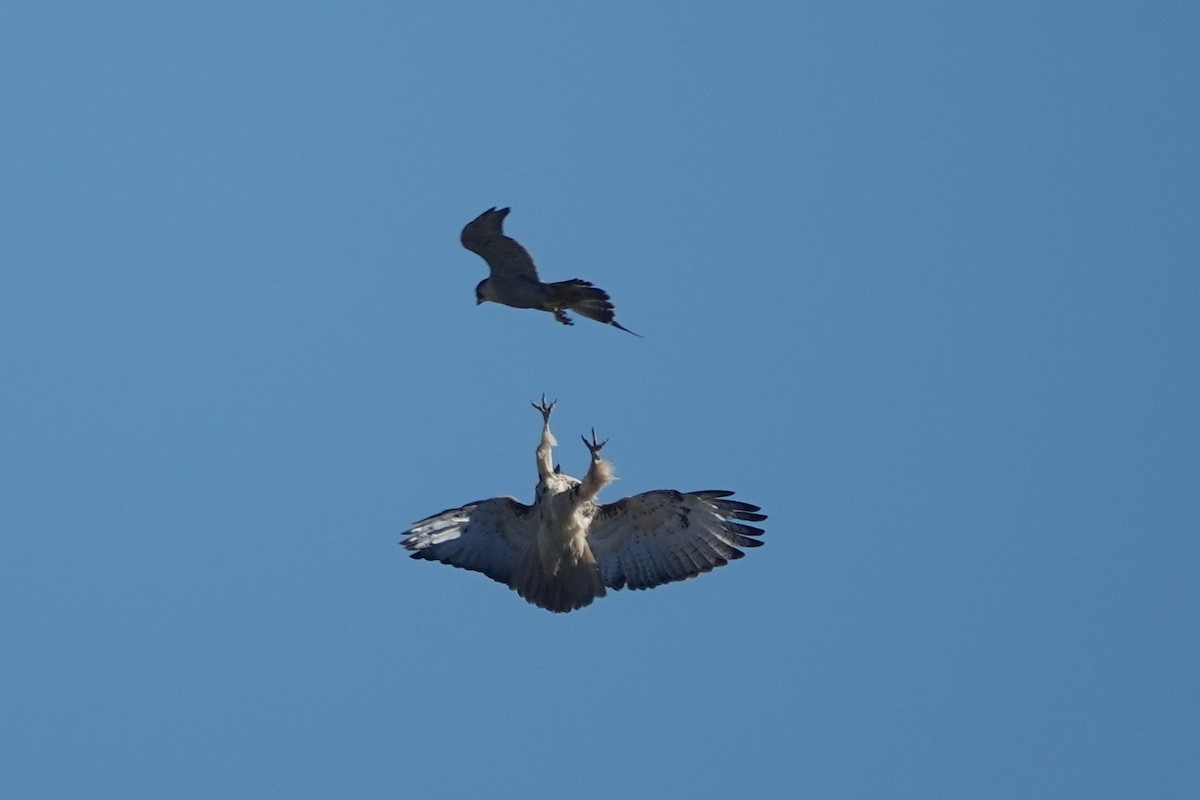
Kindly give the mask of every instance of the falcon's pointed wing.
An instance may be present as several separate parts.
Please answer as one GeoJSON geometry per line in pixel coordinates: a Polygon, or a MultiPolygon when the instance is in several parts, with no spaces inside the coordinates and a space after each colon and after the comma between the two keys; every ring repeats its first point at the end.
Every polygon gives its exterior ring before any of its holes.
{"type": "Polygon", "coordinates": [[[539,280],[534,262],[528,251],[517,242],[503,233],[502,225],[511,208],[498,209],[491,208],[465,226],[460,237],[464,247],[481,256],[489,265],[492,279],[526,278],[535,281],[539,280]]]}
{"type": "Polygon", "coordinates": [[[698,575],[745,555],[739,548],[761,546],[762,529],[742,524],[766,519],[757,506],[727,499],[733,492],[715,490],[687,493],[670,490],[661,490],[639,494],[599,508],[588,534],[588,542],[599,565],[603,582],[610,588],[644,589],[698,575]]]}
{"type": "Polygon", "coordinates": [[[534,541],[536,522],[531,508],[508,496],[471,503],[460,508],[447,510],[415,523],[401,543],[405,548],[413,551],[412,558],[438,561],[453,566],[482,573],[499,582],[509,584],[517,564],[534,541]]]}

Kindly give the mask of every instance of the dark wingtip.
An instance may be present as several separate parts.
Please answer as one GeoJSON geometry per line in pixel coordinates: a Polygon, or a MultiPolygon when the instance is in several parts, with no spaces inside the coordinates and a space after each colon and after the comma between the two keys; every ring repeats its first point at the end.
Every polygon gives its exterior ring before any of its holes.
{"type": "Polygon", "coordinates": [[[726,521],[725,526],[726,530],[733,532],[742,536],[761,536],[766,532],[761,528],[730,521],[726,521]]]}

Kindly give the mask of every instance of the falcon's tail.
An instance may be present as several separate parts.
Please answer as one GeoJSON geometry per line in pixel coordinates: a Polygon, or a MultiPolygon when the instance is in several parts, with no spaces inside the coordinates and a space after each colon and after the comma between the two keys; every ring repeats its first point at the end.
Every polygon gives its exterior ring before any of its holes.
{"type": "MultiPolygon", "coordinates": [[[[603,290],[584,280],[573,279],[566,281],[547,284],[549,302],[558,309],[569,309],[596,321],[610,325],[639,337],[640,335],[624,327],[614,319],[615,311],[609,295],[603,290]]],[[[572,324],[562,316],[555,314],[561,323],[572,324]]]]}
{"type": "Polygon", "coordinates": [[[582,559],[574,563],[562,562],[556,575],[550,576],[545,573],[536,547],[531,547],[513,574],[510,585],[522,597],[531,603],[553,612],[567,612],[590,605],[596,598],[605,596],[606,592],[594,557],[589,548],[585,548],[582,559]]]}

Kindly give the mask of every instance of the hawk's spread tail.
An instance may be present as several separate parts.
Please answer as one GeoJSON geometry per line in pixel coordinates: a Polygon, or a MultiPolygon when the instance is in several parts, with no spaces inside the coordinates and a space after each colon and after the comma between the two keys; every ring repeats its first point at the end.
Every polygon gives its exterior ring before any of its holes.
{"type": "Polygon", "coordinates": [[[536,547],[531,547],[515,570],[510,585],[519,595],[535,605],[553,612],[567,612],[590,605],[596,598],[605,596],[606,592],[596,560],[590,550],[586,546],[579,561],[564,560],[560,562],[557,574],[550,576],[544,570],[536,547]]]}
{"type": "Polygon", "coordinates": [[[547,301],[559,322],[569,325],[574,324],[561,312],[568,309],[599,322],[611,325],[636,336],[640,336],[614,320],[615,310],[607,292],[595,286],[591,282],[579,279],[546,284],[547,294],[547,301]]]}

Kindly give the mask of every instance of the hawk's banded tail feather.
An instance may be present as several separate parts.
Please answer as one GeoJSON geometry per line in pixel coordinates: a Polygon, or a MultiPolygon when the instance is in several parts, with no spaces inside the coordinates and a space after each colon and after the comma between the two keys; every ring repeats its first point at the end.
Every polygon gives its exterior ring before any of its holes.
{"type": "Polygon", "coordinates": [[[567,612],[590,605],[596,598],[605,596],[606,590],[596,561],[590,549],[585,548],[581,558],[575,562],[565,560],[561,562],[557,574],[552,576],[546,574],[536,547],[531,547],[517,566],[509,585],[529,602],[553,612],[567,612]]]}

